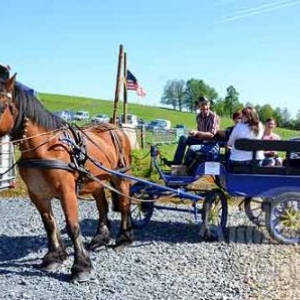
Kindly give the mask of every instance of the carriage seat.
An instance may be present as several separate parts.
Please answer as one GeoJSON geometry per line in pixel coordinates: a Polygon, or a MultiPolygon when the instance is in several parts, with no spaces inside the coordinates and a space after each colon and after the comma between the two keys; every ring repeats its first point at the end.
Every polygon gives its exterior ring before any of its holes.
{"type": "Polygon", "coordinates": [[[226,149],[226,144],[225,140],[221,139],[218,140],[214,139],[210,141],[206,141],[205,143],[208,147],[218,145],[219,147],[217,152],[213,151],[203,152],[203,150],[196,151],[192,151],[188,150],[185,158],[184,165],[186,165],[187,166],[188,174],[193,175],[196,171],[198,166],[202,163],[210,161],[220,162],[224,162],[225,160],[225,151],[221,151],[222,148],[226,149]]]}
{"type": "Polygon", "coordinates": [[[292,159],[290,154],[293,152],[300,152],[300,141],[282,140],[267,140],[245,139],[239,139],[235,141],[235,148],[239,150],[252,151],[252,164],[246,167],[234,166],[231,171],[235,173],[276,174],[281,174],[300,175],[300,159],[292,159]],[[285,152],[285,157],[283,166],[274,166],[270,167],[264,166],[257,166],[255,161],[256,157],[256,152],[261,150],[266,151],[270,151],[285,152]]]}

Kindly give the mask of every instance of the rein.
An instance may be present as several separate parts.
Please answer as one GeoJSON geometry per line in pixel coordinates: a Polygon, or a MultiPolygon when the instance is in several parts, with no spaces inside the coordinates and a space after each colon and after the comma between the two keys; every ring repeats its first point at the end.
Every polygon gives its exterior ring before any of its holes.
{"type": "Polygon", "coordinates": [[[18,163],[19,162],[15,162],[13,165],[8,168],[5,172],[1,173],[0,172],[0,176],[2,176],[8,173],[10,172],[8,171],[10,171],[15,168],[15,167],[18,163]]]}

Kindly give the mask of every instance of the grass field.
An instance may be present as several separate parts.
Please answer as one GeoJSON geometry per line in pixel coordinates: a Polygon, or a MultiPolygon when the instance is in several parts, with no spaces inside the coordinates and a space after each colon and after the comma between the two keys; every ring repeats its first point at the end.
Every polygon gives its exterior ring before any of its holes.
{"type": "MultiPolygon", "coordinates": [[[[45,94],[39,94],[39,98],[44,106],[51,111],[64,110],[66,109],[74,111],[81,110],[86,110],[90,112],[90,117],[98,113],[104,113],[111,116],[113,111],[113,101],[94,99],[72,96],[45,94]]],[[[139,117],[147,121],[150,121],[157,118],[161,118],[170,119],[172,126],[183,124],[191,129],[195,127],[195,114],[191,113],[174,111],[170,109],[137,104],[128,103],[128,113],[137,115],[139,117]]],[[[149,177],[150,157],[148,154],[149,150],[149,146],[144,149],[133,150],[133,159],[132,170],[134,175],[142,178],[149,177]]],[[[26,193],[26,189],[20,178],[17,178],[17,188],[9,191],[0,192],[0,195],[18,195],[26,193]]],[[[176,146],[175,144],[171,145],[162,145],[160,148],[161,156],[168,158],[172,158],[176,146]]],[[[289,139],[292,137],[299,136],[299,132],[285,129],[283,128],[277,128],[276,131],[283,139],[289,139]]],[[[224,129],[233,124],[229,118],[221,118],[221,128],[224,129]]],[[[123,103],[120,101],[117,115],[121,115],[123,112],[123,103]]],[[[155,172],[151,174],[151,180],[155,180],[159,178],[155,172]]]]}
{"type": "MultiPolygon", "coordinates": [[[[78,110],[86,110],[90,112],[90,117],[98,113],[104,113],[112,117],[113,109],[113,100],[110,101],[106,100],[94,99],[72,96],[57,95],[51,94],[44,94],[42,93],[38,95],[43,104],[48,110],[53,111],[67,109],[75,111],[78,110]]],[[[191,129],[195,128],[195,113],[181,112],[175,111],[170,109],[150,106],[139,104],[134,104],[128,103],[128,113],[137,115],[139,117],[147,121],[150,121],[157,118],[164,118],[170,120],[173,127],[177,124],[183,124],[191,129]]],[[[299,132],[294,130],[290,130],[282,128],[277,128],[276,131],[283,139],[289,139],[292,137],[299,136],[299,132]]],[[[221,120],[221,128],[224,129],[227,127],[232,125],[232,121],[228,118],[224,117],[221,120]]],[[[123,114],[123,102],[119,102],[118,109],[118,115],[123,114]]]]}

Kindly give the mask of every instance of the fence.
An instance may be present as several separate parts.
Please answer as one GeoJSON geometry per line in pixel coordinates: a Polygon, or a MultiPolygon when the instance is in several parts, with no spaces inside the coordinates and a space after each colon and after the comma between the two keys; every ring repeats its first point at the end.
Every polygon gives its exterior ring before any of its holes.
{"type": "Polygon", "coordinates": [[[140,147],[143,148],[148,146],[146,145],[157,144],[164,144],[177,143],[181,135],[183,135],[187,133],[184,129],[180,128],[176,128],[168,130],[157,130],[151,131],[147,130],[143,127],[137,129],[137,135],[140,142],[140,147]]]}

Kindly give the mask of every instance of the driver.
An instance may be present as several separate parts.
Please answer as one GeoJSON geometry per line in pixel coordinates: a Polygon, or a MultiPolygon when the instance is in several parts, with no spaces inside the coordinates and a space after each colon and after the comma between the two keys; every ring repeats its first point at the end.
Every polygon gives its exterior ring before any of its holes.
{"type": "MultiPolygon", "coordinates": [[[[219,129],[219,124],[220,120],[218,115],[210,109],[210,101],[206,98],[204,96],[200,96],[196,102],[197,108],[200,110],[196,117],[197,126],[197,130],[191,130],[188,136],[182,135],[179,140],[179,141],[174,157],[173,161],[169,161],[165,159],[163,161],[167,166],[176,165],[180,165],[184,157],[185,151],[187,146],[194,145],[189,148],[189,153],[186,155],[193,157],[192,152],[200,152],[214,156],[219,151],[219,147],[217,143],[212,143],[213,138],[216,133],[219,129]]],[[[189,159],[190,158],[186,158],[186,164],[189,159]]]]}

